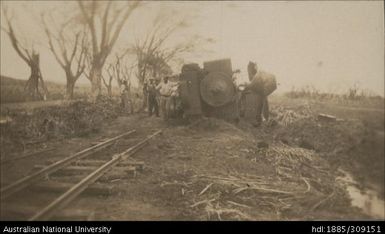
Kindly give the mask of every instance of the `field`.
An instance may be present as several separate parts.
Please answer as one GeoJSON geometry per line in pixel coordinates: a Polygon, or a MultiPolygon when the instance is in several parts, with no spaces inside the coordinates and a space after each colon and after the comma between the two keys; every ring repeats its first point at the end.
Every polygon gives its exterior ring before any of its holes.
{"type": "MultiPolygon", "coordinates": [[[[384,174],[384,101],[380,99],[366,104],[361,100],[336,101],[305,97],[274,96],[270,98],[272,119],[258,128],[243,120],[237,124],[229,123],[218,119],[204,118],[192,121],[174,121],[164,122],[161,118],[147,117],[146,112],[129,115],[120,112],[116,103],[104,99],[99,102],[100,107],[81,102],[52,107],[41,107],[31,113],[37,118],[23,118],[23,113],[15,113],[2,125],[1,140],[2,159],[8,159],[24,152],[30,152],[46,148],[55,148],[54,152],[38,155],[1,166],[1,185],[29,174],[35,164],[56,160],[78,151],[104,138],[114,136],[131,129],[136,129],[138,134],[148,134],[157,129],[163,129],[163,135],[152,140],[148,146],[135,155],[135,159],[145,162],[144,170],[131,178],[122,177],[107,182],[121,192],[109,196],[88,198],[74,202],[70,206],[94,206],[96,220],[309,220],[384,219],[384,174]],[[45,118],[52,122],[53,128],[41,127],[45,118]],[[20,128],[20,123],[24,123],[30,128],[20,128]],[[92,121],[87,118],[88,113],[93,113],[92,121]],[[322,119],[319,114],[331,115],[322,119]],[[78,119],[70,120],[75,113],[78,119]]],[[[103,152],[106,154],[123,150],[129,146],[120,144],[103,152]]]]}
{"type": "MultiPolygon", "coordinates": [[[[12,78],[4,76],[0,76],[1,100],[0,98],[2,104],[7,103],[13,103],[26,102],[27,98],[24,93],[24,89],[26,81],[12,78]]],[[[47,97],[49,101],[58,100],[63,100],[65,97],[65,90],[66,88],[64,84],[60,84],[47,81],[45,84],[49,92],[48,97],[47,97]]],[[[88,94],[90,88],[85,85],[76,85],[74,91],[74,98],[76,99],[83,98],[87,97],[87,92],[88,94]]]]}

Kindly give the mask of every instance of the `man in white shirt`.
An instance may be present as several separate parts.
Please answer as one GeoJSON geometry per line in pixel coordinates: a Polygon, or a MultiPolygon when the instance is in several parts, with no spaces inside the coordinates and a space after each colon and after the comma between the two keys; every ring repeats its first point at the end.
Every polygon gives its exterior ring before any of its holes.
{"type": "Polygon", "coordinates": [[[170,99],[173,89],[173,87],[174,85],[168,81],[169,76],[165,76],[167,77],[164,77],[162,82],[158,84],[159,85],[155,88],[159,91],[160,95],[160,107],[162,115],[165,120],[167,120],[169,116],[170,103],[170,99]]]}

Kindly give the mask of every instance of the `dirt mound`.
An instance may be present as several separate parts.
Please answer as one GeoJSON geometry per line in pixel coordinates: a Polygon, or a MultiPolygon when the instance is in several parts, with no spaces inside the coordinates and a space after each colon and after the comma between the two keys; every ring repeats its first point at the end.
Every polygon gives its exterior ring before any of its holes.
{"type": "Polygon", "coordinates": [[[180,207],[180,212],[189,217],[194,217],[199,220],[257,220],[314,219],[337,219],[346,218],[348,214],[358,212],[350,207],[348,196],[343,186],[335,182],[336,173],[330,165],[328,161],[321,157],[316,151],[295,146],[291,146],[278,142],[260,143],[264,140],[255,137],[250,132],[241,130],[239,126],[220,120],[207,118],[198,120],[187,126],[168,129],[165,133],[159,150],[163,153],[162,160],[158,162],[163,171],[167,171],[167,176],[157,175],[161,182],[160,189],[154,188],[162,197],[162,201],[167,201],[175,207],[180,207]]]}
{"type": "Polygon", "coordinates": [[[370,188],[373,183],[379,185],[380,190],[380,194],[384,194],[384,146],[383,148],[384,136],[383,131],[374,129],[370,127],[363,121],[356,119],[347,119],[339,121],[327,122],[313,118],[306,118],[300,121],[296,121],[282,128],[278,128],[274,135],[275,141],[280,142],[292,147],[298,147],[306,149],[315,150],[320,158],[326,159],[334,170],[341,168],[349,170],[354,174],[356,179],[370,188]]]}
{"type": "Polygon", "coordinates": [[[213,118],[202,117],[181,128],[183,130],[193,131],[198,132],[206,132],[210,131],[219,132],[234,132],[236,136],[237,135],[240,135],[245,136],[245,132],[235,125],[228,122],[224,120],[213,118]]]}
{"type": "Polygon", "coordinates": [[[179,209],[187,217],[202,220],[299,220],[368,218],[357,208],[352,207],[345,185],[338,182],[340,175],[339,168],[351,167],[354,174],[371,175],[383,179],[383,164],[374,166],[369,165],[373,160],[383,162],[383,150],[377,149],[381,144],[379,138],[373,138],[373,133],[359,119],[340,119],[326,120],[318,118],[319,113],[307,104],[289,107],[279,106],[272,109],[272,119],[275,125],[265,122],[259,129],[243,121],[237,124],[233,124],[217,119],[205,118],[194,121],[189,125],[168,129],[163,140],[167,139],[169,148],[161,146],[167,161],[161,169],[167,171],[167,176],[161,183],[159,194],[166,194],[161,198],[179,209]],[[371,152],[371,155],[362,157],[365,152],[371,152]]]}
{"type": "MultiPolygon", "coordinates": [[[[258,220],[262,219],[275,220],[312,218],[317,217],[324,210],[333,210],[335,215],[331,218],[341,218],[340,215],[344,213],[349,205],[349,200],[343,187],[334,182],[335,175],[326,161],[322,159],[312,151],[299,148],[294,148],[279,144],[266,149],[250,149],[246,157],[251,158],[248,162],[237,158],[232,163],[232,167],[241,161],[245,164],[253,164],[259,167],[266,167],[273,168],[273,173],[256,173],[251,170],[235,170],[224,172],[220,174],[213,174],[214,168],[205,174],[195,177],[192,181],[200,187],[194,198],[194,202],[189,206],[200,213],[202,219],[227,220],[258,220]]],[[[244,164],[241,168],[248,168],[244,164]]]]}

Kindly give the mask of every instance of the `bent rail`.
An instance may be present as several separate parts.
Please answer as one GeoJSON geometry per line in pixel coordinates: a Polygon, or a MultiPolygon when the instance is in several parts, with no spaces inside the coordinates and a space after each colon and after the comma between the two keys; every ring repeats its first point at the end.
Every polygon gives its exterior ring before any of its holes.
{"type": "Polygon", "coordinates": [[[28,220],[30,221],[43,220],[47,220],[53,216],[56,211],[63,208],[85,190],[89,185],[93,183],[98,179],[105,173],[115,165],[131,156],[137,152],[152,138],[158,135],[163,131],[159,130],[154,133],[130,148],[121,153],[114,155],[112,159],[106,163],[90,174],[78,183],[72,187],[66,192],[43,209],[35,215],[28,220]]]}

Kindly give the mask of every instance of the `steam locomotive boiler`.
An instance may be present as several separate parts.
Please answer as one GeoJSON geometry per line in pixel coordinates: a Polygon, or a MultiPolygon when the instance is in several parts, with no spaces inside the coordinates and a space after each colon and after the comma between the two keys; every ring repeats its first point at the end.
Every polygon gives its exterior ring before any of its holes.
{"type": "Polygon", "coordinates": [[[233,72],[230,58],[212,61],[204,62],[203,69],[197,64],[187,64],[183,66],[179,79],[180,81],[179,92],[185,117],[203,116],[219,118],[231,121],[239,121],[238,93],[237,88],[233,81],[233,72]]]}

